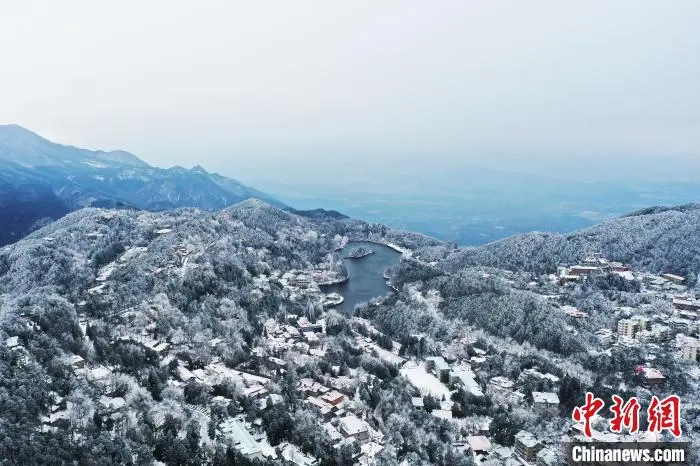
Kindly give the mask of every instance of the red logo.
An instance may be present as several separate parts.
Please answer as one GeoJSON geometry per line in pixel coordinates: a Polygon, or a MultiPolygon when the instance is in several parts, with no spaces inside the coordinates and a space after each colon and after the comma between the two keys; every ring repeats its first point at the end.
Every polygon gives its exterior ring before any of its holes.
{"type": "Polygon", "coordinates": [[[680,437],[681,433],[680,422],[680,398],[674,394],[660,401],[657,396],[653,396],[647,411],[649,424],[649,432],[660,432],[667,429],[675,437],[680,437]]]}
{"type": "Polygon", "coordinates": [[[589,439],[592,435],[590,423],[592,418],[604,407],[604,403],[602,399],[596,398],[592,393],[588,392],[586,394],[586,403],[581,407],[575,407],[572,414],[573,420],[577,422],[584,422],[584,433],[589,439]]]}
{"type": "Polygon", "coordinates": [[[641,406],[636,397],[630,398],[627,402],[623,404],[623,399],[617,395],[613,395],[612,397],[614,405],[609,410],[615,415],[609,422],[611,432],[620,433],[623,426],[628,430],[630,434],[638,432],[639,428],[639,414],[641,406]]]}
{"type": "MultiPolygon", "coordinates": [[[[648,426],[648,432],[660,433],[667,429],[674,437],[680,437],[682,431],[680,425],[680,398],[676,395],[671,395],[661,400],[656,396],[652,396],[647,412],[648,426]]],[[[613,405],[609,408],[614,417],[609,421],[610,431],[616,433],[621,433],[624,427],[631,434],[639,432],[639,419],[641,406],[637,398],[633,397],[625,402],[620,396],[612,395],[613,405]]],[[[602,399],[597,398],[591,393],[587,391],[585,405],[574,408],[572,415],[574,421],[584,423],[584,436],[592,438],[591,420],[605,405],[602,399]]]]}

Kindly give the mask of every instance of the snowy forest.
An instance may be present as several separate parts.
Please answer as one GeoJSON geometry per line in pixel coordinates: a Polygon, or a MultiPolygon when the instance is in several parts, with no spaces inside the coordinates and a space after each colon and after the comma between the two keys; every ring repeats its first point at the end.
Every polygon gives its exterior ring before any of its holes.
{"type": "MultiPolygon", "coordinates": [[[[696,208],[646,213],[622,218],[570,235],[530,234],[475,248],[460,248],[424,236],[338,216],[296,215],[251,199],[218,212],[183,209],[157,213],[128,210],[80,209],[15,243],[0,249],[0,313],[2,338],[0,367],[0,458],[10,464],[108,463],[113,464],[415,464],[468,465],[476,461],[465,440],[482,433],[485,420],[490,441],[508,449],[521,429],[550,440],[567,431],[570,412],[590,389],[603,396],[634,393],[648,399],[633,368],[649,358],[648,349],[615,347],[600,351],[598,330],[616,328],[620,308],[643,308],[648,315],[671,312],[670,303],[639,293],[642,283],[610,273],[565,286],[552,278],[561,264],[571,265],[593,251],[650,273],[674,272],[695,288],[700,254],[700,211],[696,208]],[[338,249],[352,239],[389,243],[405,251],[400,262],[385,273],[394,291],[357,307],[351,315],[324,308],[316,277],[344,275],[338,249]],[[438,382],[452,388],[446,392],[426,394],[411,378],[410,364],[436,357],[472,363],[474,387],[455,385],[442,373],[438,382]],[[250,428],[260,455],[242,447],[230,430],[233,419],[250,428]],[[536,410],[532,393],[555,392],[561,404],[553,412],[536,410]],[[304,393],[330,386],[343,402],[340,412],[328,395],[325,406],[304,393]],[[513,380],[521,399],[490,389],[493,378],[513,380]],[[573,319],[560,309],[585,309],[586,319],[573,319]],[[304,336],[295,340],[296,327],[304,336]]],[[[698,389],[682,362],[657,350],[653,364],[668,377],[664,390],[686,396],[698,389]]],[[[697,442],[698,410],[688,404],[683,429],[697,442]]]]}

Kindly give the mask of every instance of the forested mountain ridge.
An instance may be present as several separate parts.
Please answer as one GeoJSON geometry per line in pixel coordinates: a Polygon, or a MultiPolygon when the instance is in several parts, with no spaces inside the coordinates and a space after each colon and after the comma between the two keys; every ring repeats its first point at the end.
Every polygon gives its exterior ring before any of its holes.
{"type": "MultiPolygon", "coordinates": [[[[22,272],[32,272],[33,267],[27,267],[23,260],[41,260],[59,267],[66,266],[65,275],[89,282],[81,284],[83,288],[95,278],[95,267],[99,268],[123,253],[126,249],[153,245],[153,249],[132,264],[142,276],[150,275],[148,255],[172,254],[167,250],[182,242],[203,250],[214,247],[217,242],[231,242],[255,249],[254,256],[264,248],[273,246],[274,235],[284,235],[285,240],[296,243],[310,257],[315,257],[314,248],[301,237],[287,236],[289,230],[310,230],[312,223],[261,202],[250,200],[214,213],[195,209],[179,209],[162,212],[151,212],[126,209],[117,211],[88,208],[71,213],[30,235],[22,241],[0,249],[0,263],[22,266],[18,270],[0,268],[1,286],[11,281],[7,291],[54,284],[60,275],[52,276],[51,272],[54,268],[35,270],[38,278],[22,277],[22,272]],[[54,256],[63,254],[72,261],[65,261],[54,256]],[[80,272],[72,267],[85,269],[80,272]]],[[[72,293],[80,292],[82,288],[76,284],[65,288],[72,293]]],[[[292,267],[306,265],[305,261],[300,259],[298,263],[291,263],[292,267]]],[[[279,257],[288,257],[280,252],[279,257]]]]}
{"type": "Polygon", "coordinates": [[[267,195],[232,179],[196,167],[190,170],[179,167],[164,169],[152,167],[132,154],[122,151],[94,151],[56,144],[18,125],[0,125],[0,208],[17,217],[19,221],[0,226],[0,245],[19,238],[28,233],[36,222],[54,220],[69,211],[88,206],[109,207],[124,205],[147,210],[161,210],[182,207],[194,207],[209,210],[217,210],[251,198],[258,198],[281,207],[282,203],[267,195]],[[25,197],[39,190],[54,194],[49,198],[35,198],[33,209],[11,205],[11,198],[25,197]]]}
{"type": "Polygon", "coordinates": [[[535,272],[555,272],[557,265],[573,263],[587,254],[600,253],[605,257],[655,272],[670,272],[686,276],[694,283],[700,268],[700,208],[697,204],[666,208],[652,208],[607,221],[595,226],[567,234],[536,232],[511,237],[476,248],[463,248],[453,251],[443,262],[445,269],[454,271],[466,266],[482,265],[514,270],[527,270],[535,272]]]}
{"type": "Polygon", "coordinates": [[[48,222],[52,219],[59,218],[70,211],[65,204],[53,191],[50,187],[42,184],[15,186],[9,183],[0,175],[0,218],[2,222],[0,229],[0,245],[4,245],[18,240],[29,232],[40,226],[43,218],[48,222]]]}
{"type": "Polygon", "coordinates": [[[692,203],[675,206],[653,206],[638,210],[622,216],[623,217],[627,217],[647,215],[670,211],[687,212],[700,209],[700,204],[696,203],[692,203]]]}
{"type": "MultiPolygon", "coordinates": [[[[319,370],[316,361],[303,353],[289,353],[286,364],[298,366],[287,381],[259,382],[286,405],[269,410],[264,397],[258,402],[243,395],[251,381],[271,379],[247,374],[268,374],[254,355],[253,346],[264,344],[263,322],[291,314],[315,320],[319,316],[323,294],[316,288],[297,288],[283,274],[343,273],[342,262],[332,253],[350,237],[397,241],[400,234],[383,227],[353,220],[319,221],[288,213],[256,200],[249,200],[214,213],[190,208],[163,212],[85,208],[69,214],[16,243],[0,248],[0,342],[0,391],[0,457],[16,464],[58,464],[77,460],[89,464],[99,460],[130,464],[135,456],[142,465],[157,459],[168,464],[248,464],[216,430],[224,417],[257,413],[262,417],[275,445],[286,439],[332,464],[350,452],[345,448],[336,451],[313,415],[296,399],[298,376],[319,370]],[[214,395],[234,403],[202,416],[192,406],[205,406],[207,410],[214,395]],[[207,369],[208,383],[189,381],[186,374],[207,369]],[[169,347],[168,356],[154,352],[155,342],[169,347]],[[119,403],[122,408],[113,412],[110,403],[119,403]]],[[[330,361],[342,365],[348,356],[353,370],[362,370],[359,364],[384,370],[381,361],[368,357],[349,356],[348,336],[329,337],[326,344],[336,348],[330,361]]],[[[451,444],[447,437],[443,441],[450,464],[451,444]]]]}
{"type": "MultiPolygon", "coordinates": [[[[158,212],[88,208],[73,212],[0,251],[0,456],[11,463],[46,464],[76,461],[89,464],[106,458],[113,463],[250,464],[230,440],[225,427],[234,419],[261,435],[269,456],[252,464],[270,463],[291,445],[327,464],[353,464],[363,454],[356,444],[339,443],[332,430],[300,388],[314,383],[331,386],[347,401],[343,410],[355,422],[366,422],[377,464],[471,464],[471,458],[454,447],[459,439],[474,432],[469,426],[486,415],[494,419],[494,439],[511,446],[517,426],[534,428],[549,419],[494,396],[478,399],[461,389],[448,390],[444,400],[424,398],[459,419],[454,423],[413,407],[413,401],[424,394],[399,373],[398,364],[441,354],[464,360],[488,353],[473,377],[483,391],[494,375],[508,375],[526,392],[557,390],[552,380],[532,382],[522,373],[538,368],[564,380],[563,395],[584,384],[602,390],[645,358],[639,351],[599,352],[595,330],[615,325],[619,304],[650,306],[650,312],[667,312],[668,304],[621,290],[602,289],[595,280],[581,283],[553,302],[551,296],[566,289],[527,269],[531,262],[507,264],[513,273],[494,266],[492,248],[503,247],[497,243],[476,250],[456,248],[424,236],[321,212],[299,215],[251,199],[216,212],[187,208],[158,212]],[[381,242],[406,250],[399,264],[386,272],[396,292],[356,308],[354,317],[324,309],[324,294],[314,282],[328,274],[341,278],[345,271],[336,249],[352,239],[381,242]],[[583,307],[590,317],[574,321],[561,311],[563,303],[583,307]],[[319,328],[321,341],[308,334],[319,328]]],[[[670,211],[613,221],[545,246],[555,235],[533,235],[541,241],[531,246],[526,237],[510,239],[526,243],[505,259],[546,246],[556,256],[550,261],[581,259],[596,238],[601,242],[633,224],[617,253],[645,253],[629,247],[636,242],[662,247],[682,240],[694,230],[680,228],[693,212],[670,211]]],[[[670,387],[683,394],[689,387],[678,361],[663,356],[656,363],[668,374],[670,387]]],[[[651,250],[652,259],[663,253],[651,250]]]]}

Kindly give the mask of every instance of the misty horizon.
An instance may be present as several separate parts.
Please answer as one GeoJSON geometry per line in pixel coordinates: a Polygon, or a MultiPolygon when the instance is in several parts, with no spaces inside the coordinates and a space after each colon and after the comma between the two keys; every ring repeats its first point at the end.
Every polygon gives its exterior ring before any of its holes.
{"type": "MultiPolygon", "coordinates": [[[[692,173],[680,173],[678,168],[700,166],[700,158],[690,154],[642,155],[630,154],[562,154],[555,156],[543,154],[523,154],[484,150],[482,158],[462,158],[450,159],[447,155],[425,153],[415,159],[426,163],[406,164],[410,154],[390,152],[368,151],[362,166],[347,162],[355,162],[358,152],[346,148],[335,153],[342,155],[340,160],[329,159],[326,152],[317,149],[302,155],[292,154],[288,161],[304,169],[296,173],[285,171],[285,180],[294,182],[305,181],[323,187],[330,180],[322,176],[330,169],[342,168],[345,175],[351,174],[365,181],[371,186],[375,180],[367,175],[366,169],[385,170],[381,175],[382,181],[409,175],[451,177],[455,169],[460,176],[471,171],[493,171],[512,174],[525,173],[555,180],[573,180],[592,183],[611,182],[621,179],[628,180],[635,178],[645,182],[651,177],[659,181],[696,181],[692,173]],[[633,162],[637,173],[626,173],[622,168],[633,162]]],[[[269,183],[281,180],[263,164],[253,158],[247,158],[246,163],[234,167],[208,163],[193,155],[189,162],[181,164],[155,160],[147,154],[141,154],[128,147],[87,146],[71,141],[49,138],[44,134],[17,121],[0,125],[10,127],[15,126],[60,145],[84,149],[109,152],[128,152],[155,167],[167,169],[179,166],[188,169],[201,167],[208,171],[244,181],[269,183]]],[[[330,179],[331,184],[337,184],[339,179],[330,179]]]]}
{"type": "MultiPolygon", "coordinates": [[[[155,197],[134,196],[128,190],[114,195],[123,203],[159,209],[180,206],[199,206],[208,209],[220,208],[251,197],[261,198],[279,207],[286,205],[300,210],[329,209],[353,217],[468,245],[478,245],[516,234],[534,231],[569,232],[652,206],[670,206],[696,202],[700,185],[693,175],[698,160],[691,158],[633,158],[599,159],[562,157],[556,158],[500,159],[496,156],[489,157],[488,162],[477,165],[470,161],[456,160],[448,166],[434,156],[421,165],[403,163],[401,158],[391,159],[376,157],[364,162],[334,166],[332,160],[306,158],[303,170],[298,166],[296,172],[276,169],[251,178],[238,168],[233,176],[246,185],[230,180],[233,191],[217,192],[219,179],[207,189],[198,185],[216,180],[202,172],[200,168],[216,173],[211,167],[198,167],[188,175],[147,165],[127,152],[88,152],[73,145],[56,144],[18,125],[0,126],[0,157],[28,168],[56,165],[66,168],[69,181],[82,172],[82,165],[93,166],[98,170],[82,181],[96,191],[97,198],[84,198],[89,206],[108,190],[118,189],[122,182],[136,176],[143,181],[155,175],[153,188],[143,187],[155,197]],[[110,181],[105,181],[101,160],[128,164],[127,171],[110,181]],[[165,185],[157,184],[171,176],[175,178],[165,185]],[[85,155],[98,158],[85,160],[85,155]]],[[[59,187],[66,182],[50,177],[44,181],[59,187]]]]}
{"type": "Polygon", "coordinates": [[[700,157],[700,88],[700,40],[694,30],[700,19],[700,7],[691,3],[680,6],[649,1],[568,5],[551,2],[528,4],[502,1],[485,4],[446,1],[438,9],[418,2],[356,2],[349,4],[279,3],[274,10],[254,5],[207,2],[195,10],[177,2],[139,4],[127,2],[109,6],[73,2],[8,5],[0,22],[0,39],[11,46],[0,51],[4,67],[0,122],[18,123],[54,141],[89,148],[128,150],[155,166],[199,166],[249,182],[270,182],[270,166],[297,180],[321,163],[333,171],[358,162],[382,169],[401,163],[407,175],[424,173],[434,161],[454,170],[475,166],[494,168],[506,163],[517,171],[530,170],[549,175],[567,175],[565,158],[586,169],[588,159],[605,170],[604,159],[700,157]],[[50,68],[51,82],[42,78],[50,68]]]}

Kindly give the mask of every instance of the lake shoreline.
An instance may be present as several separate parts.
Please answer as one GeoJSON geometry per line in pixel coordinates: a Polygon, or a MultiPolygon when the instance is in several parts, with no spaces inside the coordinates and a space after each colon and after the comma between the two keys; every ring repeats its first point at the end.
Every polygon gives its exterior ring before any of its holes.
{"type": "Polygon", "coordinates": [[[347,279],[338,284],[328,285],[318,285],[324,293],[336,292],[344,297],[344,302],[333,307],[341,312],[351,314],[357,304],[368,302],[373,298],[385,296],[396,291],[396,288],[389,284],[385,275],[387,270],[401,260],[401,253],[396,248],[378,241],[358,240],[360,241],[350,241],[340,250],[345,249],[349,250],[358,247],[364,247],[372,250],[371,254],[363,254],[360,261],[357,257],[347,257],[340,253],[343,262],[347,270],[347,279]]]}

